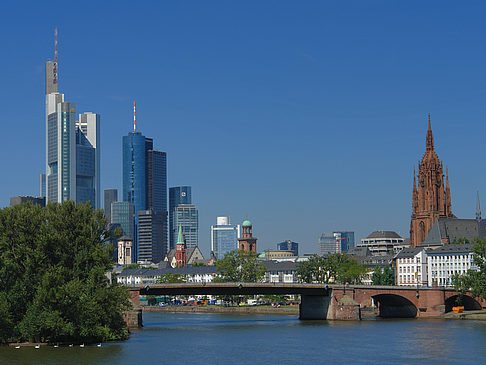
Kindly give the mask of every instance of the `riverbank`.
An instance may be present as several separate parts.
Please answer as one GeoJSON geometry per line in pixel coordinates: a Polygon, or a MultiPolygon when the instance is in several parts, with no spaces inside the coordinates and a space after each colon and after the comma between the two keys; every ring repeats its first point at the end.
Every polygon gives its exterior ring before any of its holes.
{"type": "Polygon", "coordinates": [[[266,306],[227,306],[229,307],[221,306],[174,306],[165,306],[161,307],[157,306],[142,306],[142,312],[166,312],[171,313],[178,312],[195,313],[193,312],[208,313],[225,313],[248,314],[264,314],[287,315],[299,315],[299,306],[282,306],[278,307],[266,306]]]}
{"type": "Polygon", "coordinates": [[[448,319],[452,319],[473,320],[486,320],[486,310],[478,310],[474,311],[468,311],[460,313],[456,313],[450,312],[443,315],[442,318],[448,319]]]}

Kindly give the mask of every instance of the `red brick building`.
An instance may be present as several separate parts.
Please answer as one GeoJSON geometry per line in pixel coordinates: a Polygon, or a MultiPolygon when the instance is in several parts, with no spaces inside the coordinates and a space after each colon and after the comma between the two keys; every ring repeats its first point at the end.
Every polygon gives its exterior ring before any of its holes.
{"type": "Polygon", "coordinates": [[[420,246],[424,240],[437,219],[441,217],[454,217],[451,210],[451,195],[449,185],[448,173],[446,168],[446,180],[444,185],[443,163],[439,159],[434,149],[434,143],[429,114],[429,120],[426,141],[426,151],[419,164],[418,176],[416,181],[415,170],[414,168],[414,180],[412,206],[413,210],[411,219],[410,234],[410,247],[420,246]]]}
{"type": "Polygon", "coordinates": [[[242,227],[241,237],[238,240],[238,249],[241,251],[257,252],[256,244],[257,238],[252,237],[252,223],[247,219],[243,222],[242,227]]]}

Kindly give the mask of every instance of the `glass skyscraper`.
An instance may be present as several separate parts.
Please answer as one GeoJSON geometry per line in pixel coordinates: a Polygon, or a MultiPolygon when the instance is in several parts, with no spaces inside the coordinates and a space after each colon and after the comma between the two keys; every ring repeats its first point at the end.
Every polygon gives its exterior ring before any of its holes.
{"type": "Polygon", "coordinates": [[[123,200],[133,203],[135,211],[135,231],[134,241],[136,245],[135,253],[140,254],[137,259],[148,261],[159,262],[161,253],[167,252],[167,182],[166,153],[153,150],[153,140],[144,136],[139,132],[134,131],[123,137],[122,147],[123,151],[123,200]],[[143,215],[144,220],[143,225],[138,218],[143,215]],[[149,252],[155,256],[150,257],[149,252]]]}
{"type": "Polygon", "coordinates": [[[176,248],[177,239],[178,233],[178,225],[175,224],[176,219],[175,208],[180,204],[192,204],[191,190],[191,186],[178,186],[169,188],[169,241],[170,249],[176,248]]]}
{"type": "Polygon", "coordinates": [[[218,260],[224,258],[225,254],[238,248],[238,238],[240,237],[240,233],[241,229],[240,225],[231,225],[229,217],[224,216],[222,217],[217,217],[217,224],[211,226],[211,251],[218,260]]]}
{"type": "Polygon", "coordinates": [[[77,202],[85,202],[90,201],[93,207],[99,208],[99,173],[100,169],[99,140],[99,115],[91,113],[82,113],[77,121],[75,116],[76,112],[75,103],[64,102],[64,95],[58,92],[57,58],[56,60],[47,62],[45,71],[46,81],[46,195],[47,202],[56,202],[61,203],[68,200],[73,200],[77,202]]]}
{"type": "Polygon", "coordinates": [[[133,239],[135,232],[135,214],[134,205],[129,202],[113,202],[111,205],[111,224],[119,224],[123,230],[123,234],[133,239]]]}
{"type": "Polygon", "coordinates": [[[277,244],[277,250],[282,251],[292,251],[294,255],[294,256],[298,256],[298,248],[299,244],[297,242],[289,241],[291,240],[287,240],[283,242],[277,244]]]}
{"type": "Polygon", "coordinates": [[[190,204],[178,204],[175,209],[175,221],[174,223],[176,227],[182,227],[182,232],[184,236],[187,248],[195,248],[198,244],[198,210],[194,205],[190,204]]]}
{"type": "Polygon", "coordinates": [[[111,204],[118,201],[118,190],[116,189],[105,189],[104,192],[104,206],[103,204],[104,210],[104,214],[108,221],[108,223],[111,223],[111,204]]]}
{"type": "Polygon", "coordinates": [[[338,231],[340,232],[324,233],[322,234],[319,240],[319,255],[322,256],[332,254],[347,252],[349,248],[354,247],[354,232],[344,231],[338,231]]]}

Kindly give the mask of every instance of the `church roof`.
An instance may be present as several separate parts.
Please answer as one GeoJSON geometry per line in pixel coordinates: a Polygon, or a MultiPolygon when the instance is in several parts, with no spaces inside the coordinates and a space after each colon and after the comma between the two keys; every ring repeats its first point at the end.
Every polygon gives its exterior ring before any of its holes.
{"type": "Polygon", "coordinates": [[[461,238],[466,238],[471,242],[476,238],[484,238],[486,234],[486,222],[482,222],[485,220],[478,221],[474,219],[443,218],[442,218],[438,218],[434,225],[432,227],[423,243],[423,245],[443,244],[443,239],[447,239],[448,243],[452,243],[461,238]]]}
{"type": "Polygon", "coordinates": [[[245,220],[242,224],[242,226],[252,226],[252,224],[249,220],[245,220]]]}

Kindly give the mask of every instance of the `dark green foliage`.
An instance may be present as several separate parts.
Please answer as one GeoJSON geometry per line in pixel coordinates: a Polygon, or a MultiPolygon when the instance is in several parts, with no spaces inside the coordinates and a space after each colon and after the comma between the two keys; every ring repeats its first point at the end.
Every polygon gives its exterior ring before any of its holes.
{"type": "Polygon", "coordinates": [[[373,273],[372,276],[372,284],[375,285],[380,285],[391,286],[395,284],[395,280],[393,271],[388,265],[384,267],[377,267],[373,273]]]}
{"type": "Polygon", "coordinates": [[[456,275],[454,278],[455,289],[463,293],[470,291],[474,297],[479,297],[486,300],[486,238],[481,240],[476,237],[472,249],[474,253],[474,264],[478,267],[478,271],[469,270],[466,275],[456,275]]]}
{"type": "Polygon", "coordinates": [[[297,264],[297,275],[302,282],[309,283],[331,283],[329,282],[356,284],[360,283],[363,276],[367,271],[365,266],[360,264],[354,259],[345,254],[333,254],[324,258],[316,255],[311,256],[308,261],[301,262],[297,264]]]}
{"type": "Polygon", "coordinates": [[[214,281],[225,282],[258,282],[262,280],[266,270],[265,266],[257,259],[257,254],[251,252],[235,250],[225,254],[224,258],[216,261],[216,266],[221,276],[214,279],[214,281]]]}
{"type": "Polygon", "coordinates": [[[184,277],[182,274],[176,273],[166,273],[168,274],[161,275],[159,279],[158,280],[159,283],[178,283],[185,282],[184,277]]]}
{"type": "Polygon", "coordinates": [[[85,342],[93,342],[126,339],[128,333],[122,317],[123,310],[128,308],[128,294],[124,288],[114,284],[110,286],[104,274],[112,268],[111,256],[113,248],[103,243],[112,237],[112,233],[105,230],[106,220],[100,211],[96,211],[89,205],[67,202],[62,204],[50,204],[44,208],[30,204],[23,204],[0,210],[0,341],[85,342]]]}

